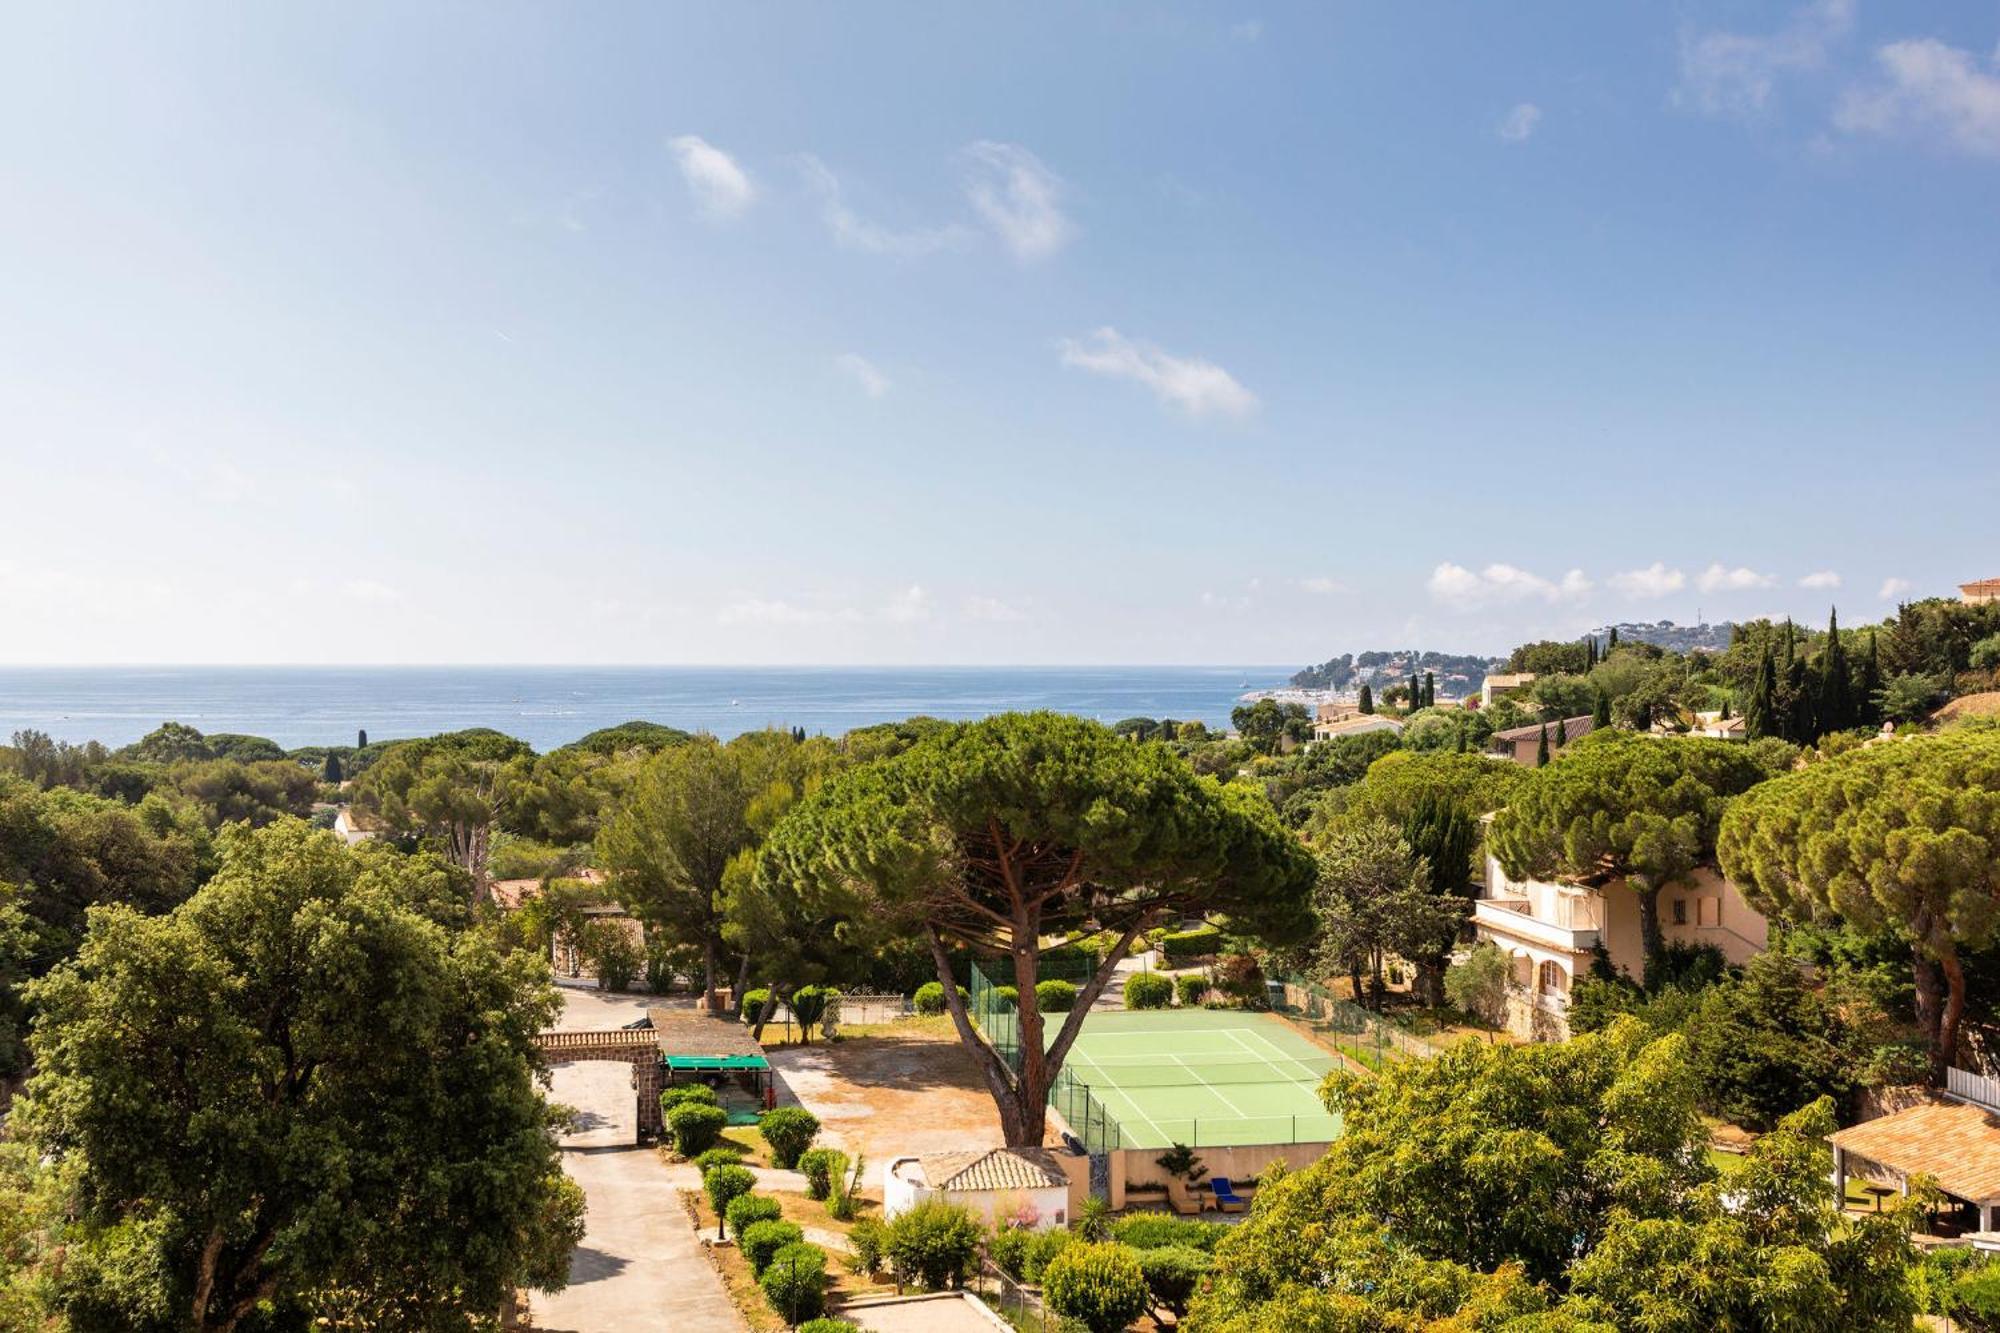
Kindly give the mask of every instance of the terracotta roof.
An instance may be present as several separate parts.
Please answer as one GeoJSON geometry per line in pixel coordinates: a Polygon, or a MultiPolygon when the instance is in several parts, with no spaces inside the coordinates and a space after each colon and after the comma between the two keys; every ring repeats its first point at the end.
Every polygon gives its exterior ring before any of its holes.
{"type": "Polygon", "coordinates": [[[1901,1175],[1929,1174],[1946,1192],[1981,1206],[2000,1203],[2000,1119],[1976,1106],[1959,1103],[1942,1103],[1918,1106],[1838,1131],[1829,1140],[1847,1152],[1865,1158],[1901,1175]]]}
{"type": "Polygon", "coordinates": [[[1978,580],[1960,585],[1961,593],[1969,595],[2000,595],[2000,578],[1992,578],[1978,580]]]}
{"type": "Polygon", "coordinates": [[[983,1151],[927,1155],[919,1159],[927,1181],[932,1188],[959,1191],[992,1191],[1025,1190],[1067,1186],[1068,1178],[1050,1151],[1038,1148],[1011,1149],[999,1148],[983,1151]]]}
{"type": "MultiPolygon", "coordinates": [[[[1538,739],[1544,726],[1548,727],[1551,745],[1555,744],[1555,721],[1495,731],[1489,739],[1495,742],[1513,742],[1538,739]]],[[[1563,738],[1565,743],[1588,733],[1594,729],[1594,717],[1589,715],[1563,719],[1563,738]]]]}
{"type": "Polygon", "coordinates": [[[1403,723],[1396,719],[1381,715],[1356,713],[1339,719],[1317,721],[1314,725],[1315,737],[1321,739],[1353,732],[1361,732],[1386,729],[1398,732],[1402,731],[1403,723]]]}

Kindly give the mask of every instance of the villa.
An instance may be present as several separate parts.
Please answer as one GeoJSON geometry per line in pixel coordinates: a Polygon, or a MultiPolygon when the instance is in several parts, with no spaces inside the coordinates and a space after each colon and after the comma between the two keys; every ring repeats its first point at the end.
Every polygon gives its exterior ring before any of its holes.
{"type": "Polygon", "coordinates": [[[1963,604],[1971,606],[1992,604],[2000,601],[2000,578],[1990,578],[1975,581],[1960,585],[1961,600],[1963,604]]]}
{"type": "Polygon", "coordinates": [[[1487,740],[1488,753],[1525,766],[1533,766],[1538,762],[1541,743],[1545,735],[1553,755],[1563,745],[1595,730],[1594,718],[1587,714],[1544,723],[1536,723],[1494,732],[1487,740]]]}
{"type": "MultiPolygon", "coordinates": [[[[1612,967],[1638,978],[1645,972],[1637,895],[1614,878],[1599,885],[1510,879],[1494,854],[1487,852],[1484,888],[1474,903],[1473,925],[1478,940],[1493,942],[1507,954],[1513,966],[1514,989],[1509,1001],[1508,1028],[1523,1039],[1563,1039],[1568,1035],[1567,1014],[1574,980],[1588,973],[1601,948],[1612,967]]],[[[1690,883],[1668,887],[1660,894],[1661,933],[1669,943],[1715,946],[1731,965],[1741,965],[1768,946],[1766,918],[1748,904],[1736,886],[1710,867],[1697,870],[1690,883]]]]}
{"type": "Polygon", "coordinates": [[[1536,680],[1535,672],[1491,674],[1486,676],[1480,690],[1481,707],[1491,707],[1496,700],[1524,689],[1536,680]]]}

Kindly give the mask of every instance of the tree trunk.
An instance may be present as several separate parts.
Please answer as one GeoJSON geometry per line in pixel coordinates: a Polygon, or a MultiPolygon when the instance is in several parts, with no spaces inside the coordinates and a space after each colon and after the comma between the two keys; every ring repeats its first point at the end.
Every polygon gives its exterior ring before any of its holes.
{"type": "Polygon", "coordinates": [[[704,1006],[712,1014],[720,1013],[722,1007],[720,1003],[716,984],[719,961],[715,940],[706,934],[702,942],[704,978],[704,1006]]]}
{"type": "Polygon", "coordinates": [[[740,1020],[742,1016],[743,998],[748,987],[751,964],[750,955],[745,951],[740,961],[732,998],[733,1002],[731,1008],[732,1016],[740,1020]]]}
{"type": "Polygon", "coordinates": [[[1660,885],[1648,885],[1641,877],[1628,877],[1628,886],[1637,898],[1644,970],[1649,973],[1655,962],[1664,953],[1664,943],[1659,916],[1660,885]]]}
{"type": "Polygon", "coordinates": [[[1945,1006],[1946,980],[1942,969],[1937,961],[1926,953],[1921,945],[1914,945],[1912,966],[1917,1023],[1930,1054],[1931,1073],[1934,1079],[1942,1079],[1942,1022],[1945,1006]]]}
{"type": "Polygon", "coordinates": [[[1956,1063],[1959,1034],[1966,1006],[1966,983],[1962,967],[1954,949],[1948,949],[1940,962],[1947,984],[1947,998],[1940,1021],[1937,1046],[1933,1059],[1934,1081],[1941,1086],[1946,1082],[1946,1069],[1956,1063]]]}
{"type": "Polygon", "coordinates": [[[1444,1002],[1443,980],[1448,964],[1448,955],[1435,955],[1415,963],[1417,988],[1421,1001],[1425,1006],[1434,1008],[1442,1006],[1444,1002]]]}

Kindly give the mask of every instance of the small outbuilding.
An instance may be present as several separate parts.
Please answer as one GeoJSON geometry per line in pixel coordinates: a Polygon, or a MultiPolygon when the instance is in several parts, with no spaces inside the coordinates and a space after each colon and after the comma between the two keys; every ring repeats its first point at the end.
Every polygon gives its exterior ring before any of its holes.
{"type": "Polygon", "coordinates": [[[898,1157],[884,1167],[884,1218],[893,1218],[926,1200],[939,1199],[968,1208],[992,1225],[1011,1225],[1034,1229],[1066,1227],[1071,1211],[1072,1178],[1054,1152],[1040,1148],[999,1148],[975,1151],[898,1157]]]}

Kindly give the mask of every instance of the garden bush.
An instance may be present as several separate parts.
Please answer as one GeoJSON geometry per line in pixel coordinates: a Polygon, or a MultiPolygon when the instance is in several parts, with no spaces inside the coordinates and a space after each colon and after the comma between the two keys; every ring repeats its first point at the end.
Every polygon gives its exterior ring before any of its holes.
{"type": "Polygon", "coordinates": [[[1029,1233],[1030,1238],[1023,1253],[1021,1280],[1033,1284],[1040,1283],[1049,1263],[1076,1239],[1073,1233],[1061,1228],[1029,1233]]]}
{"type": "MultiPolygon", "coordinates": [[[[942,984],[932,980],[917,988],[913,996],[913,1006],[918,1015],[933,1016],[945,1013],[946,1005],[942,984]]],[[[964,988],[960,987],[958,991],[962,1002],[968,998],[964,988]]]]}
{"type": "Polygon", "coordinates": [[[1153,1214],[1126,1217],[1114,1224],[1112,1236],[1116,1240],[1141,1251],[1167,1247],[1184,1247],[1210,1251],[1232,1228],[1227,1224],[1153,1214]]]}
{"type": "Polygon", "coordinates": [[[759,1222],[782,1219],[782,1209],[777,1199],[750,1193],[740,1195],[729,1202],[725,1210],[727,1230],[741,1244],[746,1229],[759,1222]]]}
{"type": "Polygon", "coordinates": [[[812,1148],[800,1154],[797,1167],[806,1180],[808,1198],[824,1201],[831,1191],[834,1179],[846,1168],[848,1159],[844,1153],[832,1148],[812,1148]]]}
{"type": "Polygon", "coordinates": [[[1214,987],[1246,1007],[1261,1009],[1269,1007],[1265,977],[1255,956],[1246,952],[1224,956],[1215,968],[1214,987]]]}
{"type": "Polygon", "coordinates": [[[669,1086],[660,1095],[660,1103],[663,1117],[677,1105],[697,1104],[713,1106],[719,1104],[716,1092],[705,1084],[691,1083],[669,1086]]]}
{"type": "Polygon", "coordinates": [[[1137,1260],[1154,1305],[1170,1311],[1178,1321],[1186,1312],[1189,1303],[1215,1265],[1209,1251],[1190,1246],[1168,1245],[1137,1252],[1137,1260]]]}
{"type": "Polygon", "coordinates": [[[813,1030],[821,1025],[829,1010],[832,993],[827,988],[816,986],[805,986],[797,989],[792,993],[789,1004],[794,1017],[799,1024],[802,1041],[809,1044],[813,1030]]]}
{"type": "Polygon", "coordinates": [[[705,1171],[702,1178],[704,1191],[718,1218],[718,1240],[723,1236],[722,1222],[732,1201],[751,1192],[755,1185],[755,1177],[748,1168],[732,1164],[714,1166],[705,1171]]]}
{"type": "Polygon", "coordinates": [[[848,1261],[850,1270],[859,1274],[871,1275],[879,1271],[882,1265],[886,1244],[886,1228],[877,1218],[867,1217],[856,1221],[850,1228],[847,1239],[852,1253],[848,1261]]]}
{"type": "Polygon", "coordinates": [[[1222,950],[1224,939],[1222,931],[1213,925],[1203,925],[1193,929],[1165,934],[1159,938],[1159,950],[1169,964],[1178,966],[1191,961],[1214,956],[1222,950]]]}
{"type": "Polygon", "coordinates": [[[1159,974],[1142,972],[1134,974],[1127,979],[1124,985],[1124,998],[1127,1009],[1141,1010],[1166,1008],[1171,1004],[1174,992],[1174,984],[1170,979],[1159,974]]]}
{"type": "Polygon", "coordinates": [[[804,1107],[788,1106],[765,1112],[759,1119],[759,1129],[770,1146],[774,1165],[782,1169],[796,1168],[800,1157],[812,1144],[820,1129],[820,1121],[804,1107]]]}
{"type": "Polygon", "coordinates": [[[1044,1013],[1066,1013],[1073,1009],[1078,995],[1078,989],[1073,983],[1058,979],[1040,981],[1035,988],[1035,992],[1039,1009],[1044,1013]]]}
{"type": "Polygon", "coordinates": [[[764,1006],[769,998],[769,989],[765,987],[757,987],[746,991],[743,996],[739,1011],[742,1020],[745,1024],[754,1025],[758,1020],[764,1006]]]}
{"type": "Polygon", "coordinates": [[[1013,986],[1000,986],[994,988],[992,993],[996,1004],[1004,1010],[1011,1010],[1018,1009],[1019,997],[1018,989],[1013,986]]]}
{"type": "Polygon", "coordinates": [[[1952,1290],[1952,1308],[1949,1316],[1972,1333],[2000,1333],[2000,1263],[1989,1263],[1961,1274],[1952,1290]]]}
{"type": "Polygon", "coordinates": [[[1199,1007],[1211,988],[1211,983],[1205,975],[1197,974],[1185,974],[1174,979],[1179,1002],[1182,1006],[1190,1008],[1199,1007]]]}
{"type": "Polygon", "coordinates": [[[1048,1308],[1056,1314],[1082,1323],[1091,1333],[1120,1333],[1146,1312],[1150,1294],[1135,1251],[1115,1243],[1080,1243],[1067,1246],[1049,1265],[1042,1278],[1043,1295],[1048,1308]]]}
{"type": "Polygon", "coordinates": [[[858,1326],[845,1320],[829,1317],[822,1317],[809,1320],[799,1326],[797,1333],[860,1333],[858,1326]]]}
{"type": "Polygon", "coordinates": [[[692,1163],[704,1176],[711,1167],[722,1165],[737,1165],[741,1163],[742,1153],[739,1148],[728,1144],[721,1144],[699,1154],[692,1159],[692,1163]]]}
{"type": "Polygon", "coordinates": [[[988,1243],[987,1252],[993,1263],[1011,1278],[1031,1284],[1037,1283],[1050,1260],[1072,1241],[1072,1233],[1062,1229],[1039,1230],[1010,1226],[998,1230],[988,1243]]]}
{"type": "Polygon", "coordinates": [[[817,1318],[825,1311],[826,1253],[820,1247],[800,1241],[787,1245],[773,1255],[758,1281],[770,1306],[788,1325],[798,1325],[817,1318]]]}
{"type": "Polygon", "coordinates": [[[798,1224],[780,1219],[763,1219],[752,1224],[738,1238],[738,1246],[753,1274],[760,1277],[772,1259],[783,1247],[803,1240],[803,1230],[798,1224]]]}
{"type": "Polygon", "coordinates": [[[692,1102],[677,1106],[667,1113],[666,1120],[675,1152],[684,1158],[693,1158],[714,1147],[727,1123],[726,1113],[718,1106],[692,1102]]]}
{"type": "Polygon", "coordinates": [[[975,1263],[983,1236],[983,1227],[968,1209],[937,1200],[924,1201],[899,1215],[886,1227],[884,1251],[899,1283],[917,1283],[932,1291],[960,1285],[975,1263]]]}

